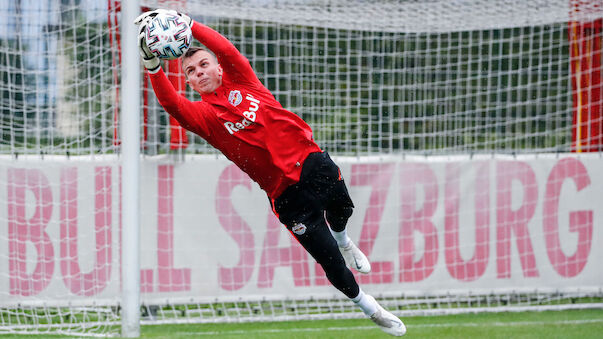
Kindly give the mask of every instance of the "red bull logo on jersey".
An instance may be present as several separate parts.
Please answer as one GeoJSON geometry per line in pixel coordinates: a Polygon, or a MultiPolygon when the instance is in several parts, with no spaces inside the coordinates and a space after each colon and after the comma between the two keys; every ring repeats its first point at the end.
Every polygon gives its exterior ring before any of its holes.
{"type": "MultiPolygon", "coordinates": [[[[259,108],[260,101],[254,98],[251,94],[247,94],[246,98],[249,102],[249,108],[241,114],[245,117],[239,122],[225,122],[224,125],[227,130],[231,135],[240,130],[244,129],[249,126],[255,122],[257,116],[257,112],[259,108]]],[[[233,92],[235,91],[232,91],[231,96],[233,92]]],[[[230,95],[229,100],[230,102],[230,95]]]]}

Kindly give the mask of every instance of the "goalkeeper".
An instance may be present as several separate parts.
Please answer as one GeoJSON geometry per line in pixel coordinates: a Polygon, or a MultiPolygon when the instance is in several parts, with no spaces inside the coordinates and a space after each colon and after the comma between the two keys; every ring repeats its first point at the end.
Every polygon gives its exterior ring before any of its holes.
{"type": "Polygon", "coordinates": [[[339,290],[359,306],[364,313],[384,331],[395,336],[402,336],[407,331],[401,320],[381,307],[372,296],[363,293],[347,265],[363,273],[370,273],[370,263],[364,254],[355,246],[346,233],[346,224],[354,207],[338,168],[330,158],[313,140],[311,128],[297,115],[283,108],[257,78],[249,62],[230,41],[214,30],[180,13],[159,9],[141,14],[135,21],[139,28],[139,47],[143,63],[150,76],[152,86],[160,104],[185,128],[199,135],[233,162],[262,188],[267,194],[275,214],[301,244],[323,268],[329,281],[339,290]],[[192,28],[193,36],[207,48],[192,47],[182,56],[182,64],[187,84],[202,96],[202,101],[190,101],[176,91],[160,67],[160,60],[150,52],[145,39],[145,27],[152,18],[162,12],[178,15],[192,28]]]}

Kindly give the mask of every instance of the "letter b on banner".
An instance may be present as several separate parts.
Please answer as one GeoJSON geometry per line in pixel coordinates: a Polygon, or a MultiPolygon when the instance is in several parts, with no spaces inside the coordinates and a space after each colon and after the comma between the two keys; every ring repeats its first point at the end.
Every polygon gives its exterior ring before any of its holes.
{"type": "MultiPolygon", "coordinates": [[[[45,231],[52,214],[52,195],[48,180],[39,169],[9,169],[7,174],[8,216],[10,294],[26,296],[34,295],[40,292],[50,283],[54,268],[54,250],[49,236],[45,231]],[[27,248],[28,242],[35,247],[37,257],[35,267],[31,275],[27,271],[27,263],[28,259],[27,248]],[[34,213],[26,210],[27,203],[25,194],[29,191],[33,194],[34,202],[34,213]],[[33,215],[27,220],[27,213],[33,215]]],[[[31,254],[28,260],[32,260],[31,254]]]]}
{"type": "Polygon", "coordinates": [[[437,207],[438,195],[437,180],[435,175],[427,164],[407,164],[400,169],[401,197],[402,204],[400,225],[401,229],[401,237],[399,241],[400,253],[400,281],[407,282],[414,282],[423,280],[430,276],[433,272],[437,263],[438,251],[438,243],[437,230],[433,224],[432,219],[437,207]],[[423,252],[420,261],[414,261],[416,248],[414,238],[416,233],[421,233],[424,240],[423,252]],[[417,208],[419,197],[416,190],[423,188],[424,197],[421,209],[417,208]]]}

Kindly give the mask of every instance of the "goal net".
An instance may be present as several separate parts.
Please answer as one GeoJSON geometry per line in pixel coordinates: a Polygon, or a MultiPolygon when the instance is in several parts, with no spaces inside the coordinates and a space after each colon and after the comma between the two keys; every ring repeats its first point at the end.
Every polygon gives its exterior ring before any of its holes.
{"type": "MultiPolygon", "coordinates": [[[[603,9],[599,1],[581,0],[431,0],[427,1],[249,0],[140,1],[141,11],[159,7],[179,10],[223,33],[247,57],[263,83],[286,108],[298,114],[313,127],[315,140],[340,166],[356,207],[348,227],[352,239],[370,257],[373,272],[356,276],[361,288],[398,316],[429,314],[603,307],[603,269],[597,259],[603,256],[603,211],[599,202],[603,193],[602,128],[601,56],[603,9]]],[[[119,0],[25,1],[0,2],[0,260],[0,332],[61,333],[96,336],[118,335],[120,322],[122,253],[137,246],[121,242],[122,215],[120,115],[141,114],[141,188],[140,295],[142,323],[221,322],[364,317],[359,310],[328,283],[322,271],[272,214],[264,194],[252,180],[200,138],[181,129],[158,104],[146,76],[140,89],[141,112],[120,112],[121,72],[132,61],[121,59],[121,34],[127,22],[122,22],[119,0]]],[[[191,100],[201,99],[186,86],[178,61],[163,63],[171,82],[191,100]]]]}

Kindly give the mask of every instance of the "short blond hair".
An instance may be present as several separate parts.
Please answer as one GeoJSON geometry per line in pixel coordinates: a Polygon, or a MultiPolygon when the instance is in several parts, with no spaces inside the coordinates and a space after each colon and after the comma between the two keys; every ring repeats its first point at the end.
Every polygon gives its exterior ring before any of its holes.
{"type": "Polygon", "coordinates": [[[190,47],[185,53],[182,57],[183,60],[191,57],[195,54],[200,51],[204,51],[207,52],[214,57],[214,58],[217,62],[217,58],[216,56],[212,51],[205,47],[198,47],[194,46],[196,47],[190,47]]]}

